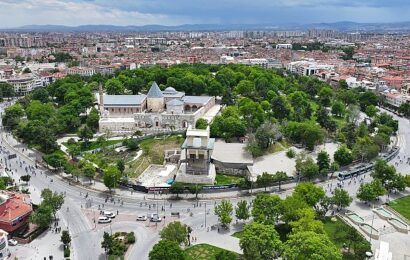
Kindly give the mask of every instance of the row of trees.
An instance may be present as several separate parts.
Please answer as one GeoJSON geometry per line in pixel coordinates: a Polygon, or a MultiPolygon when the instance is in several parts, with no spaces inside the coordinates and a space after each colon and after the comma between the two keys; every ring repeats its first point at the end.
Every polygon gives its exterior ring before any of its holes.
{"type": "Polygon", "coordinates": [[[396,191],[404,191],[406,187],[410,187],[410,177],[404,176],[397,172],[394,166],[388,165],[386,161],[381,160],[377,160],[373,171],[370,175],[373,177],[373,181],[369,183],[363,183],[361,184],[357,193],[357,197],[362,201],[367,202],[371,202],[384,195],[391,192],[396,191]]]}
{"type": "MultiPolygon", "coordinates": [[[[234,212],[238,220],[246,220],[253,216],[253,222],[246,225],[240,238],[240,245],[244,253],[244,259],[273,259],[281,256],[287,259],[342,259],[341,252],[330,240],[324,230],[323,223],[316,218],[322,218],[328,210],[334,207],[341,209],[347,207],[353,200],[345,190],[337,188],[333,197],[327,197],[323,189],[309,182],[298,184],[292,195],[282,200],[279,196],[262,193],[257,195],[251,206],[245,201],[239,201],[234,212]],[[282,241],[276,229],[281,223],[285,223],[289,228],[290,232],[285,242],[282,241]]],[[[232,222],[233,206],[230,201],[222,200],[220,204],[215,207],[215,212],[221,224],[227,226],[232,222]]],[[[361,251],[357,253],[365,253],[361,251]]]]}

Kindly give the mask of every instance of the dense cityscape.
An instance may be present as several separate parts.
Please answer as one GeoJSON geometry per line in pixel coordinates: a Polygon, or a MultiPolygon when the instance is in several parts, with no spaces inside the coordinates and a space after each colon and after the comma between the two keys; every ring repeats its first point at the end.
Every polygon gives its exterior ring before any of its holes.
{"type": "MultiPolygon", "coordinates": [[[[410,46],[409,22],[378,23],[313,23],[281,25],[259,20],[255,12],[253,24],[203,24],[126,26],[119,22],[114,25],[22,25],[5,17],[6,25],[0,32],[0,259],[113,259],[186,260],[344,259],[405,260],[410,258],[410,46]]],[[[11,3],[0,1],[0,7],[12,7],[11,3]]],[[[42,24],[37,16],[33,16],[33,24],[42,24]]],[[[111,13],[105,6],[95,10],[111,13]]],[[[62,12],[73,12],[65,4],[62,12]]],[[[82,7],[98,6],[91,1],[82,7]]],[[[50,12],[50,23],[55,18],[50,12]]]]}

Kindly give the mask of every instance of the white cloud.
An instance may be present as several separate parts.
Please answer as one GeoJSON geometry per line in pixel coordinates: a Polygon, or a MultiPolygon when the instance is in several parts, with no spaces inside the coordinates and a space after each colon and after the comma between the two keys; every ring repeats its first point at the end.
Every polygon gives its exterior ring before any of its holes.
{"type": "Polygon", "coordinates": [[[131,25],[156,24],[178,24],[185,21],[183,19],[179,20],[168,16],[164,14],[155,14],[143,13],[136,11],[131,11],[121,10],[114,8],[109,8],[100,6],[92,2],[80,2],[57,0],[24,0],[20,1],[0,0],[0,21],[1,27],[8,27],[25,25],[30,24],[49,24],[70,25],[93,24],[131,25]]]}

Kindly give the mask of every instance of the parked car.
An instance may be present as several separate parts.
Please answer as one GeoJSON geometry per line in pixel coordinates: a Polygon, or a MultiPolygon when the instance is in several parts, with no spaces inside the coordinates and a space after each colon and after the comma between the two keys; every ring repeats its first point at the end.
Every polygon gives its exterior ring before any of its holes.
{"type": "Polygon", "coordinates": [[[106,217],[113,218],[115,218],[115,214],[113,212],[107,211],[103,211],[103,214],[102,215],[106,217]]]}
{"type": "Polygon", "coordinates": [[[98,223],[111,223],[112,219],[111,221],[111,218],[104,216],[102,216],[98,218],[98,223]]]}
{"type": "Polygon", "coordinates": [[[18,243],[18,241],[14,239],[9,239],[8,242],[8,244],[12,246],[16,246],[18,243]]]}
{"type": "Polygon", "coordinates": [[[147,216],[143,215],[138,215],[136,220],[139,221],[146,221],[147,220],[147,216]]]}

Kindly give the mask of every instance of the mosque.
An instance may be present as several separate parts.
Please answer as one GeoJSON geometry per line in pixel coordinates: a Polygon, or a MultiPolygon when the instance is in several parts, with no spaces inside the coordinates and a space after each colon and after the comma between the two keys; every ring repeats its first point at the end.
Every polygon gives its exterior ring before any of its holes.
{"type": "Polygon", "coordinates": [[[131,95],[107,95],[103,93],[101,87],[97,97],[98,105],[101,115],[99,123],[99,128],[100,132],[109,132],[117,135],[133,133],[138,130],[145,132],[152,132],[164,130],[179,130],[188,128],[189,125],[194,125],[199,118],[205,118],[209,123],[220,110],[220,106],[215,104],[215,97],[205,96],[187,96],[184,92],[180,92],[169,86],[162,92],[155,81],[150,88],[147,94],[131,95]]]}

